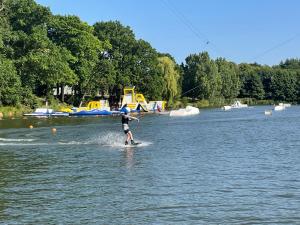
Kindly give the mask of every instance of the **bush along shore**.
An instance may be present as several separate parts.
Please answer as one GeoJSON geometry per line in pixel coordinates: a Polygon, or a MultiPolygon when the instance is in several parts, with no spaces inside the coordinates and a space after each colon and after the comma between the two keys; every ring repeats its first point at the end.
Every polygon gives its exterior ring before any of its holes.
{"type": "Polygon", "coordinates": [[[2,119],[11,118],[9,119],[14,118],[21,117],[23,114],[24,113],[30,112],[31,109],[27,107],[13,107],[8,106],[4,107],[0,107],[0,120],[2,119]]]}

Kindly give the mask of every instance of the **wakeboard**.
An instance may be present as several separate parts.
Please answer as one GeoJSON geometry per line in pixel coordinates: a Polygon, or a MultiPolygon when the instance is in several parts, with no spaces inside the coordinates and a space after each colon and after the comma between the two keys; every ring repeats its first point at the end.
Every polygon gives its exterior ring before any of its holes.
{"type": "Polygon", "coordinates": [[[143,143],[140,142],[134,142],[136,143],[132,144],[125,145],[125,147],[134,147],[139,145],[143,143]]]}

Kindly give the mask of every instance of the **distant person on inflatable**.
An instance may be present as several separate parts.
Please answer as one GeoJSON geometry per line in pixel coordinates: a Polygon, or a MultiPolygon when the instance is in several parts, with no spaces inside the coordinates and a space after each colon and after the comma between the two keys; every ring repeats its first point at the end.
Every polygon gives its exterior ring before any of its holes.
{"type": "Polygon", "coordinates": [[[130,140],[132,145],[136,145],[137,143],[134,142],[133,136],[131,131],[130,131],[128,123],[133,119],[133,120],[137,120],[139,123],[139,119],[135,117],[130,116],[130,108],[128,107],[123,107],[121,111],[125,113],[123,114],[122,115],[122,127],[124,131],[124,132],[127,136],[127,138],[125,142],[125,145],[129,145],[128,144],[130,140]]]}
{"type": "Polygon", "coordinates": [[[157,111],[160,112],[161,112],[161,109],[160,105],[156,102],[157,107],[157,111]]]}

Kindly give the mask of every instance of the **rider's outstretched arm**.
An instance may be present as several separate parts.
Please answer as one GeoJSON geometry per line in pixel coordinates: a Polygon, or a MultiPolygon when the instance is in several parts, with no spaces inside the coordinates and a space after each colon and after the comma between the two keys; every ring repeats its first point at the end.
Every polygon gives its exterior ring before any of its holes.
{"type": "Polygon", "coordinates": [[[133,119],[139,121],[139,119],[135,117],[131,116],[128,116],[129,119],[133,119]]]}

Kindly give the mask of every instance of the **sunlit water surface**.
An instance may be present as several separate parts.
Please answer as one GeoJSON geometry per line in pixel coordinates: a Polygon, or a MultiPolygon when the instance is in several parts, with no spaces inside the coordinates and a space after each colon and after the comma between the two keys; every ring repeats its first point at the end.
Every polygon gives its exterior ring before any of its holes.
{"type": "Polygon", "coordinates": [[[218,109],[204,110],[197,116],[177,118],[164,115],[144,115],[138,124],[132,121],[131,126],[136,139],[143,143],[137,147],[125,147],[120,121],[118,117],[28,119],[1,120],[0,127],[0,223],[5,224],[269,224],[300,224],[300,107],[294,106],[282,112],[275,112],[270,116],[264,115],[264,111],[272,107],[265,106],[239,110],[223,111],[218,109]],[[54,136],[50,131],[54,126],[58,130],[54,136]],[[29,129],[28,125],[33,125],[34,129],[29,129]]]}

